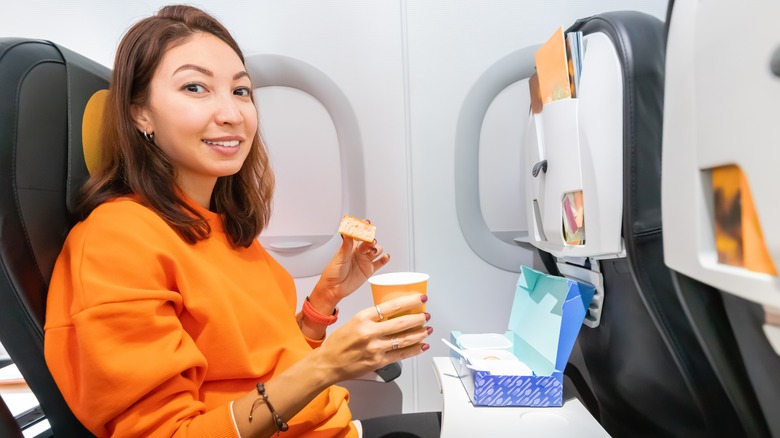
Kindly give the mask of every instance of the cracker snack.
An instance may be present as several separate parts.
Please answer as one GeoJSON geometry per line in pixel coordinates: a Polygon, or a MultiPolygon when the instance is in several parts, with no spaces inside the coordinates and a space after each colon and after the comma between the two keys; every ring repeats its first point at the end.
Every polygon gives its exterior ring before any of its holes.
{"type": "Polygon", "coordinates": [[[375,238],[375,233],[376,227],[373,225],[352,216],[346,215],[341,220],[338,232],[345,236],[351,237],[353,239],[368,242],[373,242],[375,238]]]}

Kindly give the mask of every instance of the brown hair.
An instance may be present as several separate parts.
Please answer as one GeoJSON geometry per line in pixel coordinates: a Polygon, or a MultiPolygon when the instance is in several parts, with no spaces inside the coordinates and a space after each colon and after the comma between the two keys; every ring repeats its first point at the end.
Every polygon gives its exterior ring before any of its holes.
{"type": "MultiPolygon", "coordinates": [[[[101,161],[84,186],[79,210],[82,219],[89,215],[96,207],[110,199],[130,194],[140,197],[141,202],[162,217],[186,242],[193,244],[208,237],[211,231],[206,219],[182,199],[175,180],[174,168],[166,155],[155,145],[145,140],[134,124],[130,109],[132,105],[142,106],[148,102],[150,81],[166,50],[184,42],[195,33],[209,33],[221,39],[232,48],[244,64],[244,57],[236,42],[222,24],[205,12],[191,6],[175,5],[163,7],[153,16],[142,20],[131,27],[120,43],[116,54],[112,79],[107,99],[101,134],[101,161]]],[[[225,231],[233,245],[248,247],[269,222],[274,181],[267,152],[257,131],[252,143],[249,153],[242,167],[236,174],[218,178],[211,199],[211,209],[223,216],[225,231]]]]}

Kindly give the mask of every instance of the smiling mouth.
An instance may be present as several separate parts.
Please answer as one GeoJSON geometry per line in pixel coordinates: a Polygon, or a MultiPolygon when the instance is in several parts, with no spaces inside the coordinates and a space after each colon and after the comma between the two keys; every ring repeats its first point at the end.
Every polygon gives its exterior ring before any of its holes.
{"type": "Polygon", "coordinates": [[[217,141],[201,140],[205,143],[209,145],[227,147],[236,147],[240,144],[240,140],[222,141],[217,141]]]}

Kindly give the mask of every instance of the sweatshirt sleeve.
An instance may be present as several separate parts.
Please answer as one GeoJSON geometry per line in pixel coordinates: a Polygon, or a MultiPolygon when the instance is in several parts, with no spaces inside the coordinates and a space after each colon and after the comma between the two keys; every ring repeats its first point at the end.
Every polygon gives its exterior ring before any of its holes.
{"type": "Polygon", "coordinates": [[[208,411],[199,399],[199,390],[205,376],[207,363],[191,337],[182,327],[180,316],[183,311],[181,295],[176,291],[176,262],[165,245],[178,235],[153,213],[129,214],[126,206],[109,208],[77,226],[69,237],[55,267],[50,286],[45,337],[45,354],[48,365],[69,406],[86,427],[99,437],[117,436],[176,437],[237,437],[228,403],[208,411]]]}
{"type": "Polygon", "coordinates": [[[325,337],[319,340],[315,340],[310,338],[309,337],[304,335],[304,337],[306,341],[312,349],[314,349],[318,348],[324,343],[325,337]]]}

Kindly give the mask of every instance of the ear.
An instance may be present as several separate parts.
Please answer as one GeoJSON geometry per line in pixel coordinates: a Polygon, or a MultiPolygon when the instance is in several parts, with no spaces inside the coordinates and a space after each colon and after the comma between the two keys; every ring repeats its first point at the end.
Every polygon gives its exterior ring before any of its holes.
{"type": "Polygon", "coordinates": [[[130,108],[131,116],[137,129],[143,132],[154,132],[154,127],[152,123],[152,119],[149,110],[145,107],[139,105],[133,104],[130,108]]]}

